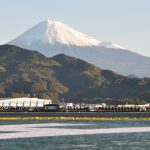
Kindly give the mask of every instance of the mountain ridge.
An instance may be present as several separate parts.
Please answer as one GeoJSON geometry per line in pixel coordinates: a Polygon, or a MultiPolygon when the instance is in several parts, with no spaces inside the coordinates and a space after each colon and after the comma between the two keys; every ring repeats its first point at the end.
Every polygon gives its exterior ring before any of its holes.
{"type": "Polygon", "coordinates": [[[40,98],[45,98],[50,99],[61,102],[63,99],[67,102],[84,102],[85,98],[87,103],[90,98],[92,103],[100,102],[100,99],[111,99],[110,103],[122,103],[129,100],[133,102],[138,101],[140,104],[142,101],[149,102],[150,96],[149,92],[150,90],[150,78],[145,78],[141,79],[135,78],[130,79],[124,76],[118,74],[112,71],[106,70],[101,69],[80,59],[79,59],[61,54],[51,58],[48,58],[41,54],[36,51],[32,51],[14,46],[8,45],[2,45],[0,48],[0,68],[2,68],[0,72],[0,97],[14,97],[27,96],[28,94],[35,95],[40,98]],[[99,100],[95,99],[99,98],[99,100]]]}
{"type": "Polygon", "coordinates": [[[145,57],[143,56],[126,49],[112,42],[102,42],[95,39],[91,37],[77,31],[67,26],[62,23],[55,21],[47,21],[39,24],[35,26],[28,30],[17,38],[8,43],[9,44],[18,46],[26,49],[35,50],[48,57],[52,57],[61,53],[65,53],[67,55],[82,59],[99,67],[117,72],[126,76],[133,74],[140,77],[150,77],[150,57],[145,57]]]}

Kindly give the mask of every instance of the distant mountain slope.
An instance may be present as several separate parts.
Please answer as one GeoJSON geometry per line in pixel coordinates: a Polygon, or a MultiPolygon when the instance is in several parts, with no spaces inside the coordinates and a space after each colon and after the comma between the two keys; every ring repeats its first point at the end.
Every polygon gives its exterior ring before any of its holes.
{"type": "Polygon", "coordinates": [[[101,67],[105,69],[112,70],[119,73],[127,76],[131,74],[138,75],[136,76],[143,77],[150,77],[150,59],[149,57],[145,57],[128,50],[112,42],[102,42],[95,39],[85,34],[79,32],[58,21],[53,21],[49,20],[40,23],[27,31],[15,39],[9,42],[9,44],[32,50],[35,50],[43,54],[47,57],[51,57],[62,53],[75,57],[82,59],[99,67],[101,67]]]}
{"type": "Polygon", "coordinates": [[[6,45],[2,45],[0,48],[0,97],[4,97],[11,96],[15,97],[29,94],[44,98],[51,98],[55,100],[62,100],[74,102],[82,102],[86,99],[92,99],[93,102],[95,102],[94,98],[100,98],[104,99],[109,98],[114,100],[123,99],[138,99],[142,100],[149,101],[150,97],[150,78],[139,79],[135,78],[128,79],[128,78],[108,70],[102,70],[97,67],[82,60],[62,54],[56,56],[51,58],[48,58],[39,53],[35,51],[30,51],[14,46],[6,45]]]}

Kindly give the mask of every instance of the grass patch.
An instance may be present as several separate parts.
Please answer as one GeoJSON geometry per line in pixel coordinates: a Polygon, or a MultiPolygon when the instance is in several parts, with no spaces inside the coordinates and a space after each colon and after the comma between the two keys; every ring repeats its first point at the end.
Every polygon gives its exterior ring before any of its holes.
{"type": "Polygon", "coordinates": [[[150,117],[140,118],[139,116],[139,118],[123,117],[0,117],[0,121],[4,121],[19,120],[78,120],[82,121],[87,120],[91,121],[98,120],[150,120],[150,117]]]}

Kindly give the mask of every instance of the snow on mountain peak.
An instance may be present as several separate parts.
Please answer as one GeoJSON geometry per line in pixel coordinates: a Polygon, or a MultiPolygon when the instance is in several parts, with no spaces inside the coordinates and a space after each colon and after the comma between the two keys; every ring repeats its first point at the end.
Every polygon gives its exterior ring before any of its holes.
{"type": "Polygon", "coordinates": [[[68,45],[81,46],[98,46],[100,42],[97,40],[85,34],[79,32],[58,21],[56,21],[48,20],[47,23],[48,25],[47,32],[46,34],[49,40],[49,43],[54,43],[56,42],[67,45],[70,46],[68,45]]]}
{"type": "Polygon", "coordinates": [[[46,45],[47,49],[46,47],[47,50],[49,46],[61,46],[61,45],[69,47],[73,46],[88,47],[97,46],[109,48],[120,49],[126,49],[112,42],[101,42],[87,35],[77,31],[62,23],[58,21],[50,20],[46,20],[48,21],[44,21],[31,28],[15,39],[9,42],[8,44],[19,46],[23,48],[34,49],[39,48],[43,48],[38,46],[45,45],[46,45]]]}
{"type": "Polygon", "coordinates": [[[58,21],[49,20],[42,22],[30,29],[14,40],[8,43],[16,45],[20,43],[22,43],[29,46],[30,45],[33,43],[40,42],[45,43],[49,43],[50,45],[57,44],[57,43],[69,46],[99,46],[100,42],[97,40],[85,34],[79,32],[58,21]]]}
{"type": "Polygon", "coordinates": [[[100,46],[104,47],[109,48],[121,49],[125,49],[125,48],[113,42],[103,42],[99,44],[101,45],[100,46]]]}

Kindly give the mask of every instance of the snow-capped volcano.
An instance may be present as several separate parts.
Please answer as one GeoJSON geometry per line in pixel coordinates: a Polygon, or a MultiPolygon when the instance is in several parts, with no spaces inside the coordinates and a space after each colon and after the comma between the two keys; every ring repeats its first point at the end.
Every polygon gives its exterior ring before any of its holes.
{"type": "Polygon", "coordinates": [[[139,76],[139,77],[150,76],[150,59],[135,53],[124,48],[112,42],[102,42],[95,39],[85,34],[79,32],[58,21],[53,21],[49,20],[40,23],[27,31],[15,39],[8,43],[6,44],[14,45],[27,49],[31,50],[35,50],[43,54],[48,57],[51,57],[61,53],[79,58],[84,60],[90,63],[92,63],[104,69],[107,69],[115,71],[121,74],[126,75],[133,74],[139,76]]]}
{"type": "Polygon", "coordinates": [[[58,21],[47,20],[47,21],[42,22],[39,24],[33,27],[14,40],[9,43],[12,44],[18,44],[23,47],[26,47],[23,45],[32,45],[33,43],[40,42],[47,43],[51,45],[58,44],[58,43],[61,44],[69,46],[97,46],[101,43],[99,41],[85,34],[79,32],[58,21]]]}
{"type": "Polygon", "coordinates": [[[61,45],[74,46],[88,47],[95,46],[101,46],[111,48],[118,48],[122,49],[122,47],[114,43],[110,42],[101,42],[87,35],[77,31],[62,23],[58,21],[48,20],[46,21],[44,21],[33,27],[15,39],[9,42],[9,44],[17,45],[18,46],[31,49],[35,47],[34,45],[38,43],[39,46],[39,42],[40,43],[52,45],[57,45],[57,44],[61,45]]]}

